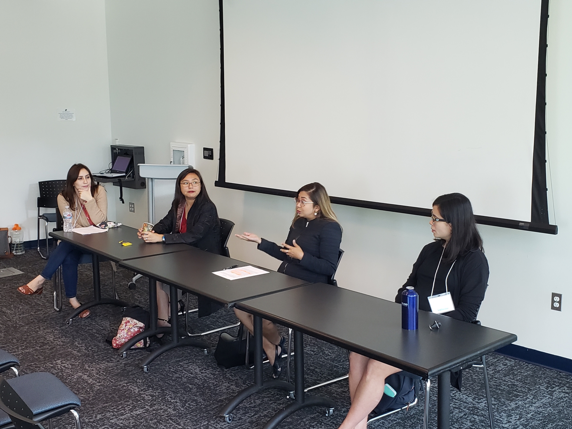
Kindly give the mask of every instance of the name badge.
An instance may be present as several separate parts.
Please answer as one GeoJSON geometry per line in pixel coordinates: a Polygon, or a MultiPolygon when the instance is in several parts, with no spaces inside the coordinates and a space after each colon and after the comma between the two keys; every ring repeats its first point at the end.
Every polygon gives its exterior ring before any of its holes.
{"type": "Polygon", "coordinates": [[[433,313],[440,314],[452,311],[456,310],[455,309],[450,292],[446,292],[441,294],[428,297],[429,304],[433,313]]]}

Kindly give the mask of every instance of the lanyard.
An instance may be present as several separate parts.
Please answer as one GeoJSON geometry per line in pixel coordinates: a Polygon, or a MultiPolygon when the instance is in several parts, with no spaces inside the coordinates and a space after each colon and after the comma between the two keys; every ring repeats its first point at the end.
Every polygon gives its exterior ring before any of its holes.
{"type": "MultiPolygon", "coordinates": [[[[434,275],[434,278],[432,286],[431,296],[435,295],[434,294],[434,288],[436,280],[437,273],[441,263],[445,248],[444,247],[438,263],[437,268],[434,275]]],[[[448,278],[456,261],[456,259],[451,266],[446,276],[445,283],[446,289],[446,293],[448,293],[448,278]]]]}

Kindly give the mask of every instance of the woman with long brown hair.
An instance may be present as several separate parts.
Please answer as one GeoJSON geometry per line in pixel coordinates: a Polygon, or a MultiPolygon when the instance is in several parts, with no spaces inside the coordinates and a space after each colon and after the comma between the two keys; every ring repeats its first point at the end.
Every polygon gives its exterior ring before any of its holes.
{"type": "MultiPolygon", "coordinates": [[[[104,187],[92,180],[92,176],[88,167],[79,163],[71,166],[67,174],[65,187],[57,197],[58,209],[62,215],[67,206],[72,213],[72,227],[85,227],[97,224],[107,219],[107,195],[104,187]]],[[[42,273],[27,284],[19,287],[18,291],[25,295],[40,295],[43,291],[43,285],[46,279],[50,279],[59,267],[62,266],[64,284],[66,296],[74,309],[81,305],[76,297],[77,290],[78,266],[82,254],[86,253],[79,248],[67,242],[61,242],[51,255],[42,273]]],[[[89,316],[90,310],[84,310],[78,317],[84,318],[89,316]]]]}

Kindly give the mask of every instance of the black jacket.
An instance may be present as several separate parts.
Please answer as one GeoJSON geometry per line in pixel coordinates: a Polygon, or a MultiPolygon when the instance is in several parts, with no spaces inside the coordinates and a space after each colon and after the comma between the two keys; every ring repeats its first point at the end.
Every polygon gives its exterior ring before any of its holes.
{"type": "MultiPolygon", "coordinates": [[[[437,275],[434,292],[435,295],[446,292],[445,279],[450,271],[447,281],[448,288],[456,310],[443,314],[450,317],[468,322],[476,320],[479,309],[485,295],[489,274],[489,268],[487,260],[483,252],[479,248],[458,256],[454,264],[448,264],[441,262],[437,275]]],[[[407,286],[414,286],[416,291],[419,295],[419,309],[427,311],[431,311],[427,297],[431,295],[432,284],[440,257],[443,251],[442,242],[436,241],[425,246],[413,266],[413,270],[403,287],[399,289],[395,302],[401,302],[401,294],[407,286]]]]}
{"type": "Polygon", "coordinates": [[[154,226],[154,232],[165,235],[165,241],[167,244],[180,243],[187,244],[200,249],[213,253],[220,254],[221,250],[220,223],[216,207],[212,202],[207,202],[200,206],[194,203],[189,212],[187,218],[187,232],[183,233],[179,233],[175,230],[177,222],[177,213],[171,208],[166,216],[154,226]]]}
{"type": "Polygon", "coordinates": [[[335,271],[338,259],[342,234],[341,226],[336,222],[326,218],[319,218],[309,221],[300,217],[290,229],[285,243],[291,246],[294,239],[304,252],[302,260],[293,259],[280,251],[281,247],[274,243],[263,239],[257,248],[282,261],[283,261],[277,271],[310,282],[319,282],[326,283],[335,271]]]}

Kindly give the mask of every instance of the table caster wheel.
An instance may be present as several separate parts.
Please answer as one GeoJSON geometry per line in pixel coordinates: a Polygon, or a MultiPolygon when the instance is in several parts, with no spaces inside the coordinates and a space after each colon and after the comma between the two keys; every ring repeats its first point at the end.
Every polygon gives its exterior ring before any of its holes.
{"type": "Polygon", "coordinates": [[[149,372],[149,369],[147,365],[144,365],[143,367],[143,371],[147,373],[149,372]]]}
{"type": "Polygon", "coordinates": [[[326,417],[328,417],[332,416],[334,412],[334,408],[330,408],[326,410],[326,417]]]}
{"type": "Polygon", "coordinates": [[[128,289],[132,290],[136,289],[136,283],[134,282],[129,282],[128,285],[128,289]]]}
{"type": "Polygon", "coordinates": [[[224,415],[225,421],[228,423],[232,422],[233,418],[232,414],[226,414],[228,415],[224,415]]]}

